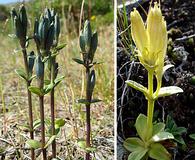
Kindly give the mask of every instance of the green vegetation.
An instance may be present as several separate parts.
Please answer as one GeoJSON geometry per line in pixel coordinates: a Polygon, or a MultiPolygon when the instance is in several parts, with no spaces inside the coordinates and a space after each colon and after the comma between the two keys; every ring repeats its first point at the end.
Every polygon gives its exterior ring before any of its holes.
{"type": "MultiPolygon", "coordinates": [[[[78,100],[79,103],[87,105],[86,106],[86,138],[85,145],[82,145],[82,148],[86,150],[86,154],[85,158],[86,160],[90,160],[91,159],[90,152],[91,152],[96,148],[91,147],[91,122],[91,104],[96,103],[101,101],[98,99],[94,99],[93,95],[93,91],[95,86],[96,81],[95,70],[90,68],[99,63],[97,62],[93,62],[94,56],[97,48],[98,42],[98,36],[97,32],[92,33],[90,22],[87,20],[85,23],[83,30],[81,31],[80,38],[79,43],[80,41],[80,45],[82,56],[82,60],[81,60],[77,58],[72,59],[79,64],[84,66],[85,67],[86,77],[86,84],[85,88],[86,92],[86,97],[87,98],[78,100]]],[[[82,142],[78,142],[81,144],[82,144],[82,142]]]]}
{"type": "MultiPolygon", "coordinates": [[[[17,143],[13,147],[17,154],[11,156],[23,159],[27,156],[28,150],[26,147],[25,142],[32,148],[37,150],[41,148],[43,151],[47,149],[47,156],[49,157],[53,147],[49,147],[56,141],[56,148],[57,158],[64,157],[68,159],[78,159],[83,157],[83,149],[76,146],[79,139],[83,139],[85,135],[85,112],[83,105],[76,103],[77,97],[83,97],[84,91],[84,77],[83,68],[79,68],[71,59],[77,57],[80,52],[78,40],[78,25],[72,24],[68,25],[72,30],[70,33],[64,24],[68,18],[59,13],[61,28],[61,32],[59,35],[59,45],[48,48],[51,53],[51,57],[41,55],[41,60],[37,56],[35,61],[35,71],[31,70],[32,78],[35,73],[38,78],[39,74],[36,68],[40,68],[39,62],[45,66],[44,75],[44,80],[33,80],[30,85],[29,90],[36,94],[32,94],[32,99],[33,125],[29,128],[29,122],[26,122],[29,118],[25,88],[23,84],[23,80],[17,78],[17,75],[13,72],[17,68],[23,68],[23,57],[20,42],[18,45],[18,38],[14,37],[15,32],[10,19],[1,22],[2,30],[1,28],[0,38],[4,39],[0,46],[0,74],[2,78],[0,91],[3,109],[3,112],[0,111],[0,122],[3,126],[1,134],[2,138],[7,137],[8,132],[12,132],[15,136],[13,141],[17,143]],[[59,63],[58,74],[65,75],[64,80],[61,76],[51,80],[49,74],[53,74],[52,66],[48,68],[49,62],[53,64],[59,63]],[[57,83],[63,81],[55,88],[55,92],[51,93],[52,88],[51,86],[52,82],[57,83]],[[55,112],[50,113],[54,105],[49,103],[55,95],[55,112]],[[34,130],[34,141],[32,137],[29,138],[27,132],[34,130]],[[22,146],[26,150],[18,149],[18,145],[22,146]],[[44,127],[45,129],[45,135],[41,135],[44,127]],[[50,59],[55,55],[60,54],[54,59],[50,59]],[[45,145],[41,144],[44,142],[43,137],[45,137],[45,145]],[[67,45],[64,49],[64,41],[67,45]],[[52,118],[55,116],[55,124],[52,118]],[[53,126],[55,126],[55,136],[54,133],[53,126]],[[18,126],[14,129],[12,125],[18,126]],[[11,117],[12,121],[7,120],[11,117]],[[50,91],[51,94],[45,94],[50,91]]],[[[102,137],[104,133],[110,133],[106,136],[113,138],[112,130],[113,128],[113,94],[114,87],[113,82],[114,78],[113,69],[113,27],[108,23],[100,25],[98,19],[91,20],[93,28],[97,27],[99,43],[99,48],[96,52],[96,58],[102,63],[93,67],[96,71],[96,88],[94,91],[94,97],[105,100],[92,106],[91,113],[91,117],[97,117],[91,120],[92,127],[91,130],[91,135],[95,141],[98,137],[102,137]]],[[[34,33],[34,13],[39,17],[41,12],[41,8],[45,8],[44,4],[38,5],[38,2],[33,2],[37,4],[37,12],[31,12],[33,9],[28,2],[25,7],[28,13],[28,38],[31,38],[34,33]]],[[[39,53],[43,51],[35,48],[39,45],[31,39],[27,45],[26,51],[28,56],[28,63],[39,53]],[[30,51],[34,51],[35,55],[30,51]]],[[[104,150],[109,148],[102,148],[98,147],[92,156],[100,154],[105,158],[109,157],[113,157],[112,146],[105,155],[104,150]]],[[[2,152],[9,158],[6,151],[11,145],[3,143],[1,148],[2,152]]],[[[104,19],[108,15],[112,16],[112,9],[108,12],[96,15],[104,19]]],[[[17,70],[19,75],[28,80],[24,70],[17,70]]],[[[96,144],[91,140],[92,146],[101,146],[101,141],[96,144]]],[[[18,4],[14,6],[18,9],[18,4]]],[[[40,156],[35,152],[35,156],[40,156]]],[[[7,8],[11,9],[12,5],[7,8]]],[[[80,14],[80,6],[78,9],[80,14]]]]}
{"type": "MultiPolygon", "coordinates": [[[[171,156],[167,150],[162,144],[162,141],[174,139],[173,133],[167,132],[173,130],[165,130],[165,124],[161,122],[154,124],[153,121],[155,101],[161,97],[169,96],[174,94],[183,92],[183,90],[176,86],[161,87],[162,85],[162,77],[165,71],[173,65],[168,65],[164,66],[164,59],[166,54],[167,46],[167,32],[166,23],[162,16],[160,5],[155,1],[154,7],[150,7],[147,17],[146,25],[144,23],[141,16],[135,8],[131,13],[131,32],[132,38],[137,48],[138,57],[140,62],[148,72],[148,86],[147,88],[140,84],[136,82],[131,80],[127,80],[126,83],[129,86],[143,93],[148,102],[147,109],[147,116],[141,114],[136,118],[135,126],[137,133],[140,137],[133,137],[127,138],[124,142],[124,146],[127,150],[131,152],[127,160],[139,160],[146,159],[150,158],[158,160],[171,160],[171,156]],[[154,77],[156,77],[157,85],[156,89],[154,89],[154,77]]],[[[175,135],[180,135],[185,132],[185,128],[178,128],[182,130],[181,132],[175,133],[175,135]]]]}

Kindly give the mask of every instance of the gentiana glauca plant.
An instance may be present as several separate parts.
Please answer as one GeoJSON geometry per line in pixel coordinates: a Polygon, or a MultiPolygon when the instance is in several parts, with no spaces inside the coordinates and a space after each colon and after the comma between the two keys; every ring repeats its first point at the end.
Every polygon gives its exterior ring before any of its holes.
{"type": "Polygon", "coordinates": [[[98,37],[97,32],[92,33],[90,22],[88,21],[89,20],[85,21],[84,27],[80,34],[80,46],[83,59],[83,60],[76,58],[72,59],[79,64],[83,65],[85,67],[86,75],[86,97],[87,98],[78,100],[78,103],[81,103],[86,105],[86,141],[81,141],[77,144],[80,144],[80,147],[86,151],[86,153],[85,160],[91,160],[90,153],[91,152],[95,150],[95,148],[91,146],[91,133],[90,114],[90,107],[92,103],[95,103],[101,101],[98,99],[92,99],[93,92],[95,85],[96,80],[95,75],[95,71],[93,68],[91,71],[91,69],[95,64],[99,64],[98,63],[93,61],[95,53],[97,48],[98,42],[98,37]]]}
{"type": "MultiPolygon", "coordinates": [[[[27,29],[28,21],[26,11],[24,6],[22,4],[21,6],[18,13],[16,11],[14,8],[12,9],[11,14],[13,24],[15,32],[14,36],[19,40],[21,48],[23,55],[24,64],[25,70],[23,69],[16,69],[16,73],[22,78],[25,80],[27,86],[28,102],[29,121],[29,125],[28,129],[30,132],[30,138],[33,139],[34,139],[33,122],[33,118],[32,99],[31,93],[28,89],[29,86],[30,88],[31,82],[34,77],[32,74],[33,69],[34,65],[34,60],[35,58],[34,53],[33,51],[28,54],[27,53],[27,43],[28,39],[27,34],[27,29]]],[[[31,150],[31,159],[33,160],[35,159],[35,155],[33,147],[31,150]]]]}
{"type": "MultiPolygon", "coordinates": [[[[28,85],[28,90],[33,93],[39,96],[40,116],[40,121],[36,121],[32,127],[32,132],[37,126],[41,125],[41,142],[35,140],[31,137],[26,143],[33,149],[37,149],[41,147],[43,155],[43,160],[47,160],[47,155],[46,150],[49,145],[52,144],[52,157],[55,158],[56,156],[56,146],[55,139],[60,129],[64,124],[64,119],[55,119],[54,100],[54,89],[62,80],[65,76],[57,77],[58,73],[58,64],[56,61],[56,57],[61,49],[65,47],[65,44],[59,45],[58,47],[58,39],[60,32],[60,23],[58,15],[53,10],[45,9],[45,12],[41,16],[39,20],[36,19],[34,25],[34,34],[31,39],[34,39],[36,45],[37,51],[35,62],[35,70],[37,82],[38,87],[28,85]],[[51,126],[49,131],[48,129],[48,134],[49,138],[46,143],[45,128],[44,102],[44,95],[50,92],[51,114],[51,126]],[[49,80],[45,79],[46,75],[45,73],[46,65],[49,73],[49,80]]],[[[23,24],[19,24],[17,20],[21,21],[22,13],[19,14],[18,20],[13,9],[12,16],[14,20],[14,24],[16,32],[16,36],[20,39],[20,43],[23,42],[22,45],[23,51],[26,47],[27,40],[23,37],[26,37],[26,34],[24,34],[23,24]]],[[[32,77],[31,79],[34,62],[34,59],[31,58],[35,55],[31,52],[29,59],[29,61],[27,61],[29,73],[27,72],[30,75],[29,80],[31,83],[32,77]]],[[[21,72],[17,72],[20,76],[26,79],[21,72]]],[[[25,10],[24,6],[22,5],[23,10],[25,10]]],[[[27,15],[26,17],[26,24],[27,22],[27,15]]]]}
{"type": "Polygon", "coordinates": [[[169,139],[174,139],[174,137],[171,133],[164,131],[165,127],[165,123],[159,123],[153,124],[153,116],[155,100],[161,97],[167,96],[178,93],[183,92],[181,88],[174,86],[165,87],[161,87],[162,83],[162,77],[164,72],[173,65],[164,66],[164,61],[166,53],[167,47],[167,32],[166,23],[162,15],[159,3],[155,3],[153,7],[150,7],[149,12],[147,16],[147,20],[145,25],[138,11],[135,9],[131,12],[130,16],[131,20],[131,30],[132,38],[136,46],[139,60],[148,72],[148,88],[136,82],[131,80],[127,80],[126,83],[129,86],[142,92],[145,96],[148,102],[147,111],[147,116],[140,114],[137,118],[135,123],[135,127],[140,138],[136,137],[127,138],[124,142],[124,147],[132,153],[128,156],[128,160],[137,160],[148,159],[148,157],[158,160],[170,160],[171,156],[166,149],[160,142],[169,139]],[[153,78],[156,77],[157,83],[157,87],[155,92],[153,86],[153,78]]]}

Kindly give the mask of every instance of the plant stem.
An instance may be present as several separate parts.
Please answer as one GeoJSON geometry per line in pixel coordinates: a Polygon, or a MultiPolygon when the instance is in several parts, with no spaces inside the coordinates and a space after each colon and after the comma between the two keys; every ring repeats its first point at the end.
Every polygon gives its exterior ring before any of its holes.
{"type": "MultiPolygon", "coordinates": [[[[54,103],[55,105],[54,101],[55,97],[54,96],[54,87],[51,91],[50,96],[50,101],[51,117],[51,125],[52,135],[55,135],[55,108],[54,103]]],[[[55,63],[55,59],[51,57],[51,72],[50,70],[51,74],[50,72],[51,76],[50,74],[51,78],[50,76],[51,80],[51,83],[54,84],[55,74],[55,65],[54,67],[55,63]]],[[[56,143],[55,138],[52,143],[52,157],[55,158],[56,158],[56,143]]]]}
{"type": "Polygon", "coordinates": [[[148,132],[148,138],[151,138],[151,135],[153,131],[153,118],[154,106],[154,102],[155,102],[153,98],[153,72],[149,71],[148,74],[148,90],[149,94],[148,101],[147,116],[147,127],[149,131],[148,132]]]}
{"type": "MultiPolygon", "coordinates": [[[[86,104],[86,147],[90,147],[90,134],[91,130],[90,119],[90,103],[86,104]]],[[[90,75],[90,70],[87,66],[86,71],[86,98],[89,103],[91,100],[90,92],[89,91],[90,75]]],[[[86,152],[86,156],[85,160],[90,160],[90,152],[86,152]]]]}
{"type": "MultiPolygon", "coordinates": [[[[52,89],[50,94],[52,94],[50,96],[51,100],[50,98],[51,102],[51,123],[52,135],[55,135],[55,115],[54,100],[54,89],[52,89]]],[[[52,143],[52,157],[55,158],[56,158],[56,143],[55,138],[52,143]]]]}
{"type": "Polygon", "coordinates": [[[42,148],[43,160],[47,160],[46,149],[44,148],[45,146],[45,132],[44,117],[44,96],[39,96],[40,105],[40,109],[41,123],[41,138],[42,142],[41,140],[42,146],[42,148]]]}
{"type": "MultiPolygon", "coordinates": [[[[44,112],[44,96],[42,95],[40,96],[39,97],[40,112],[41,122],[41,138],[42,148],[43,160],[47,160],[46,149],[44,148],[45,146],[45,127],[44,112]]],[[[41,90],[43,90],[44,85],[44,72],[43,74],[39,79],[38,77],[38,85],[41,90]]],[[[44,70],[43,68],[43,73],[44,71],[44,70]]],[[[42,67],[44,68],[44,66],[42,67]]]]}
{"type": "MultiPolygon", "coordinates": [[[[29,85],[30,87],[31,82],[28,80],[26,83],[27,87],[28,101],[29,118],[30,132],[30,138],[33,139],[34,139],[33,123],[32,103],[32,98],[31,93],[28,89],[29,85]]],[[[23,55],[24,64],[27,77],[29,78],[29,72],[28,65],[27,56],[27,52],[25,47],[21,47],[24,49],[22,49],[23,55]]],[[[35,149],[31,148],[31,159],[33,160],[35,159],[35,155],[34,150],[35,149]]]]}
{"type": "MultiPolygon", "coordinates": [[[[33,113],[32,108],[32,98],[31,93],[28,89],[29,85],[30,87],[30,82],[28,82],[27,85],[28,98],[29,110],[29,115],[30,129],[30,137],[33,141],[34,137],[33,124],[33,114],[32,111],[33,113]]],[[[34,150],[35,149],[31,148],[31,159],[34,160],[35,159],[35,155],[34,150]]]]}

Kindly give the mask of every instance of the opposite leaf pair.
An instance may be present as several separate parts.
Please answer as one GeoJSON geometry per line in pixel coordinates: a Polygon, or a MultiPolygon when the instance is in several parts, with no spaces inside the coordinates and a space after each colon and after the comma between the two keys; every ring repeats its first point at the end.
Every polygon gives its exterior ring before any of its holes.
{"type": "Polygon", "coordinates": [[[147,157],[149,157],[158,160],[170,160],[170,155],[166,149],[160,142],[169,139],[174,139],[174,137],[171,133],[167,132],[164,131],[165,127],[165,124],[163,123],[158,123],[153,125],[153,130],[149,136],[148,133],[147,122],[147,118],[145,115],[141,114],[140,114],[137,119],[135,125],[137,132],[140,138],[135,137],[129,138],[127,138],[124,142],[124,146],[128,151],[133,152],[129,155],[128,160],[136,160],[147,159],[147,157]]]}

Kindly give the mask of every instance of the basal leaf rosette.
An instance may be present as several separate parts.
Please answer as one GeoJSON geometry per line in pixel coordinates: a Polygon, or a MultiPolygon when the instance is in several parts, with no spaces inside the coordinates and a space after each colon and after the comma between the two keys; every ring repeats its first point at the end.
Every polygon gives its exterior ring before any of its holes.
{"type": "Polygon", "coordinates": [[[131,152],[131,153],[128,158],[128,160],[143,160],[148,159],[148,157],[158,160],[171,160],[171,156],[167,150],[160,142],[167,140],[174,139],[174,136],[170,133],[165,131],[165,124],[160,122],[160,123],[153,124],[153,129],[151,134],[149,138],[148,136],[147,119],[146,115],[140,114],[137,119],[135,125],[135,127],[137,131],[139,137],[135,137],[127,138],[124,142],[124,146],[127,150],[131,152]]]}

